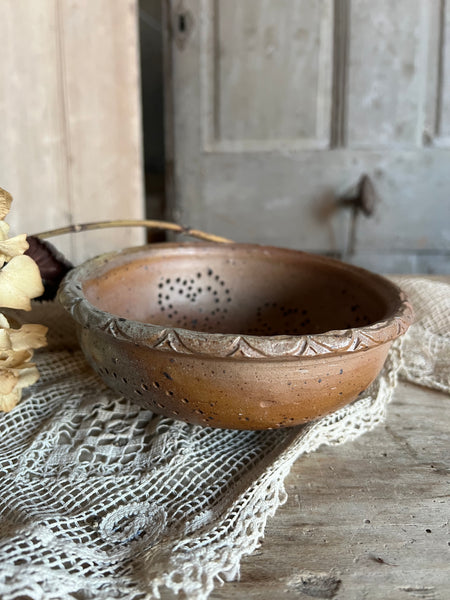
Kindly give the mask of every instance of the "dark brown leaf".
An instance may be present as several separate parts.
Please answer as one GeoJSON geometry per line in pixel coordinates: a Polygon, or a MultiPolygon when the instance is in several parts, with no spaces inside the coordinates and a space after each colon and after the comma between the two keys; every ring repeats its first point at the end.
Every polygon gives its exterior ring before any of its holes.
{"type": "Polygon", "coordinates": [[[31,257],[37,264],[39,268],[45,289],[44,293],[38,300],[49,300],[54,299],[60,283],[68,271],[72,270],[73,266],[51,243],[34,236],[27,236],[27,241],[29,245],[29,249],[24,253],[31,257]]]}

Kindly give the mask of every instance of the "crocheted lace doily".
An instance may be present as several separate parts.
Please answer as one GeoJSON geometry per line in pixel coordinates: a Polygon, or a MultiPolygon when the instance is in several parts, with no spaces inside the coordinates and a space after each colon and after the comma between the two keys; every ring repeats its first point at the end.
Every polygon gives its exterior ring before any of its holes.
{"type": "Polygon", "coordinates": [[[325,444],[338,444],[355,438],[382,422],[399,374],[413,381],[450,392],[450,286],[417,278],[402,278],[400,282],[414,304],[418,321],[402,341],[394,345],[382,374],[365,394],[349,406],[314,423],[291,429],[256,432],[222,430],[193,426],[157,416],[130,403],[105,387],[86,363],[76,343],[72,325],[56,304],[37,305],[27,320],[49,325],[49,346],[36,355],[41,378],[12,412],[0,415],[0,598],[9,600],[26,597],[33,600],[157,598],[162,585],[196,599],[206,598],[218,581],[237,577],[241,556],[253,552],[263,535],[266,521],[286,499],[283,482],[296,458],[325,444]]]}

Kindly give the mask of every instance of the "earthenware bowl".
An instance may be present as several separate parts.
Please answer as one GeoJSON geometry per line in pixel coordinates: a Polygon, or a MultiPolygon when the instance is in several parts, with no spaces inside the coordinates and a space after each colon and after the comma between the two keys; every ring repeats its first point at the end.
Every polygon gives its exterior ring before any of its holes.
{"type": "Polygon", "coordinates": [[[70,272],[60,288],[59,299],[77,322],[80,343],[88,361],[108,386],[131,400],[158,413],[195,424],[226,428],[253,429],[279,428],[307,422],[339,408],[357,398],[370,384],[381,370],[392,342],[406,331],[412,320],[412,309],[401,290],[385,278],[333,259],[293,250],[246,244],[177,243],[151,245],[114,252],[90,260],[70,272]]]}

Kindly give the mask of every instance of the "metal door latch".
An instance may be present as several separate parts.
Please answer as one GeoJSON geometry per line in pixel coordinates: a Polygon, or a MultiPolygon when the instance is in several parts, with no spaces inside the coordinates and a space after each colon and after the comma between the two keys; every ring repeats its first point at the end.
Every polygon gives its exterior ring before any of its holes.
{"type": "Polygon", "coordinates": [[[349,192],[343,195],[337,199],[337,206],[341,208],[349,208],[351,211],[351,221],[348,244],[346,254],[351,255],[355,253],[356,237],[356,227],[358,218],[361,213],[366,217],[370,217],[374,214],[376,207],[380,200],[373,183],[371,179],[367,174],[363,174],[354,188],[349,192]]]}

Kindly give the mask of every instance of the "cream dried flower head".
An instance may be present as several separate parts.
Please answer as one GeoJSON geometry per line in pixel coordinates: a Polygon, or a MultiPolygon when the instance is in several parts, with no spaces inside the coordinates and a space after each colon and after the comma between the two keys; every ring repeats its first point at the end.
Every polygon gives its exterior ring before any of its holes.
{"type": "Polygon", "coordinates": [[[4,265],[4,263],[8,261],[14,257],[22,255],[28,248],[28,244],[26,240],[26,234],[21,234],[12,238],[8,238],[9,230],[9,226],[5,221],[0,221],[0,267],[4,265]]]}
{"type": "Polygon", "coordinates": [[[9,212],[12,202],[12,196],[5,190],[1,188],[0,189],[0,220],[2,220],[6,217],[9,212]]]}
{"type": "MultiPolygon", "coordinates": [[[[31,362],[33,355],[33,350],[45,345],[47,328],[41,325],[25,324],[18,328],[12,327],[6,316],[0,313],[0,411],[8,411],[15,407],[21,398],[23,388],[27,387],[37,381],[39,374],[35,364],[31,362]]],[[[44,290],[38,266],[30,257],[22,254],[28,249],[25,233],[8,239],[9,227],[3,220],[8,213],[12,202],[12,196],[0,187],[0,307],[24,310],[31,310],[30,300],[41,295],[44,290]]]]}

